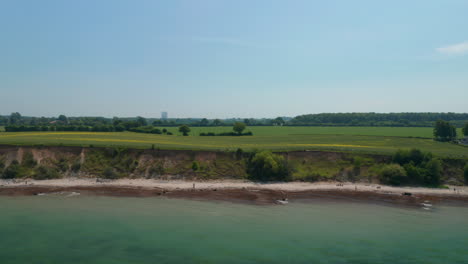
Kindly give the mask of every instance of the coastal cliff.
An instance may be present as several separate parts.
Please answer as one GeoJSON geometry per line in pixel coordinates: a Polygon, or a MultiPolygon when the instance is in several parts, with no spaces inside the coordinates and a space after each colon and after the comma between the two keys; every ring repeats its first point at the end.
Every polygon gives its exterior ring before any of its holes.
{"type": "MultiPolygon", "coordinates": [[[[240,151],[233,152],[195,151],[175,150],[111,148],[95,148],[58,146],[54,147],[0,146],[0,171],[3,178],[25,178],[44,179],[74,177],[83,178],[105,178],[109,179],[130,178],[140,178],[170,180],[204,180],[227,179],[248,179],[247,164],[250,154],[240,151]],[[11,165],[15,166],[16,171],[6,172],[11,165]]],[[[391,162],[391,156],[337,152],[307,151],[295,151],[275,153],[284,157],[291,168],[291,180],[312,182],[319,181],[337,181],[378,183],[380,168],[391,162]]],[[[443,171],[442,182],[454,185],[463,185],[463,170],[466,160],[448,159],[442,159],[443,165],[443,171]]]]}

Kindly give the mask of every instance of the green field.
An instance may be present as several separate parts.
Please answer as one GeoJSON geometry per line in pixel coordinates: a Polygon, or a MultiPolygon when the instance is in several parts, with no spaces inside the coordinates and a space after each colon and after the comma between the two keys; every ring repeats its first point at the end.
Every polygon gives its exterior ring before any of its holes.
{"type": "MultiPolygon", "coordinates": [[[[247,127],[246,131],[252,131],[255,136],[271,136],[290,135],[294,136],[299,135],[357,135],[380,136],[412,137],[433,138],[433,128],[429,127],[314,127],[310,126],[306,127],[278,126],[255,126],[253,127],[247,127]]],[[[202,132],[212,132],[216,133],[227,132],[232,132],[232,127],[191,127],[191,132],[189,134],[197,136],[202,132]]],[[[179,135],[177,127],[166,127],[167,130],[179,135]]],[[[461,129],[458,129],[458,135],[462,135],[461,129]]]]}
{"type": "MultiPolygon", "coordinates": [[[[245,150],[263,149],[278,150],[315,150],[352,151],[366,153],[375,153],[390,154],[399,149],[418,148],[422,150],[430,151],[437,155],[447,157],[468,157],[468,148],[449,143],[436,142],[429,138],[415,138],[419,137],[428,137],[432,132],[432,128],[397,128],[375,127],[370,128],[358,127],[250,127],[255,136],[232,137],[224,136],[209,137],[191,136],[185,137],[178,135],[169,136],[126,132],[115,132],[111,133],[99,132],[28,132],[0,133],[0,144],[21,145],[47,145],[104,146],[120,146],[138,148],[149,148],[154,144],[155,148],[168,149],[217,150],[228,150],[232,151],[241,148],[245,150]]],[[[211,131],[216,132],[229,131],[228,126],[218,128],[192,128],[193,134],[211,131]]],[[[174,132],[177,128],[168,128],[174,132]]]]}

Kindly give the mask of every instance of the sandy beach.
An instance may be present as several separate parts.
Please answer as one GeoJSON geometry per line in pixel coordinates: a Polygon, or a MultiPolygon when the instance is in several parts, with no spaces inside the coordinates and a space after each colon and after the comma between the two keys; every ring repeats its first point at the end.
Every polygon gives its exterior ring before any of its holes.
{"type": "Polygon", "coordinates": [[[141,197],[160,196],[175,198],[221,200],[236,202],[245,202],[257,204],[275,204],[292,200],[325,199],[343,199],[368,202],[378,202],[407,205],[418,205],[426,201],[433,203],[439,203],[443,202],[464,204],[468,205],[468,186],[449,186],[449,189],[441,189],[417,187],[395,187],[375,184],[353,183],[325,182],[308,183],[300,182],[276,183],[257,183],[248,181],[236,180],[208,181],[168,181],[148,179],[131,179],[105,180],[93,178],[86,179],[80,178],[66,178],[62,179],[36,181],[38,180],[0,180],[0,195],[33,195],[64,192],[72,192],[96,195],[141,197]]]}

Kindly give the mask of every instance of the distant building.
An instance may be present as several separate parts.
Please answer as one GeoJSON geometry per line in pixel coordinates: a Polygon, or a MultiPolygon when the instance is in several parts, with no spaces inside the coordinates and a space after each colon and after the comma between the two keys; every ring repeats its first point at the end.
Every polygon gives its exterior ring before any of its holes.
{"type": "Polygon", "coordinates": [[[162,112],[161,115],[161,119],[163,120],[167,120],[168,118],[168,113],[166,112],[162,112]]]}

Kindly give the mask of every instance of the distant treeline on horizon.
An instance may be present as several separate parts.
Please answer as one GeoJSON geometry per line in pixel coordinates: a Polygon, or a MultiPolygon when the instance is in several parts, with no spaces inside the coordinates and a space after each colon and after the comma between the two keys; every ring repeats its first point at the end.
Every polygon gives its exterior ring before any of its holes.
{"type": "Polygon", "coordinates": [[[241,118],[219,119],[193,118],[171,118],[167,119],[135,117],[128,118],[82,117],[66,117],[64,114],[57,117],[35,117],[23,116],[18,112],[5,116],[0,116],[0,126],[10,127],[9,131],[42,131],[49,130],[56,131],[58,126],[62,130],[122,131],[141,126],[157,126],[162,127],[179,126],[184,124],[191,126],[231,126],[236,122],[243,122],[249,126],[359,126],[375,126],[398,127],[432,127],[437,120],[443,120],[448,121],[453,125],[457,127],[461,127],[468,122],[468,113],[327,113],[302,115],[292,118],[284,117],[270,118],[241,118]]]}

